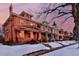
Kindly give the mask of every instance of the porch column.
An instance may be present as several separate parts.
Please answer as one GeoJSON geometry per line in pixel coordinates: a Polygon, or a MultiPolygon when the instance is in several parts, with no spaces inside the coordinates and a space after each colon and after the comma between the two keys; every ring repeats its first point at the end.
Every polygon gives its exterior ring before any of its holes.
{"type": "Polygon", "coordinates": [[[53,34],[51,34],[51,38],[50,41],[52,41],[54,37],[53,38],[53,34]]]}
{"type": "Polygon", "coordinates": [[[23,40],[24,38],[24,30],[21,30],[20,32],[20,36],[23,40]]]}
{"type": "Polygon", "coordinates": [[[33,39],[34,39],[34,35],[32,31],[30,33],[30,38],[33,39]]]}
{"type": "Polygon", "coordinates": [[[46,33],[46,39],[47,43],[49,39],[48,37],[48,33],[46,33]]]}
{"type": "Polygon", "coordinates": [[[38,40],[41,40],[42,42],[42,37],[40,32],[39,35],[38,40]]]}
{"type": "Polygon", "coordinates": [[[24,31],[22,29],[19,34],[20,35],[18,39],[19,43],[23,43],[24,41],[24,31]]]}
{"type": "Polygon", "coordinates": [[[12,35],[13,39],[12,42],[15,43],[16,43],[16,34],[14,29],[13,29],[12,33],[13,37],[12,35]]]}

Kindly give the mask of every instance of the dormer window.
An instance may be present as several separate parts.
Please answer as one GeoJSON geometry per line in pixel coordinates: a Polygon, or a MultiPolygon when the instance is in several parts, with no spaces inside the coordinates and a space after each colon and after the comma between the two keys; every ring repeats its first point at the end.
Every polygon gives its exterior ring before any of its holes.
{"type": "Polygon", "coordinates": [[[20,16],[27,17],[25,18],[31,19],[32,15],[28,13],[27,14],[24,10],[23,12],[21,12],[20,16]]]}
{"type": "Polygon", "coordinates": [[[27,17],[27,15],[25,14],[22,16],[27,17]]]}

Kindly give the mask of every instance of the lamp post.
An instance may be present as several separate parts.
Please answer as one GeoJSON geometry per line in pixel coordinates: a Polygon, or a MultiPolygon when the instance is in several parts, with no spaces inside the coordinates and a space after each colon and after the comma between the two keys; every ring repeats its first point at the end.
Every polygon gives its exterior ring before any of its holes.
{"type": "Polygon", "coordinates": [[[54,27],[53,31],[55,40],[56,40],[56,29],[55,31],[57,24],[56,26],[55,20],[52,26],[54,27]]]}

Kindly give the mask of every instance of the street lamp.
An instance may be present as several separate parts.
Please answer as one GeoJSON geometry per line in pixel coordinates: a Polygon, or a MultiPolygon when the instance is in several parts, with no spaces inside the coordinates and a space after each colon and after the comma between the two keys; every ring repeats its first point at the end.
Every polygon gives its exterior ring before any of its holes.
{"type": "Polygon", "coordinates": [[[56,27],[57,25],[54,20],[52,27],[53,26],[54,27],[53,30],[54,36],[55,41],[56,39],[56,27]]]}

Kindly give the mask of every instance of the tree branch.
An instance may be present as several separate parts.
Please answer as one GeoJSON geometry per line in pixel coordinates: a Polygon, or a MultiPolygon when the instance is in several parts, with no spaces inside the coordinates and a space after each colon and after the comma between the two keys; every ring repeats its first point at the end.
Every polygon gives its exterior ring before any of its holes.
{"type": "Polygon", "coordinates": [[[63,5],[61,5],[53,9],[49,9],[42,12],[43,13],[48,13],[48,14],[53,12],[54,11],[58,10],[58,8],[67,6],[68,5],[72,5],[68,3],[67,3],[63,5]]]}
{"type": "Polygon", "coordinates": [[[74,16],[70,16],[66,18],[62,24],[66,22],[69,18],[73,17],[74,16]]]}
{"type": "Polygon", "coordinates": [[[70,12],[66,12],[62,11],[63,12],[59,11],[58,14],[72,14],[71,10],[70,12]]]}
{"type": "Polygon", "coordinates": [[[68,14],[71,14],[69,13],[63,13],[57,16],[52,18],[52,20],[57,18],[62,17],[68,14]]]}
{"type": "Polygon", "coordinates": [[[45,17],[49,16],[47,15],[49,14],[57,10],[58,10],[58,15],[59,15],[61,16],[57,16],[59,17],[65,15],[63,14],[67,14],[71,13],[69,14],[73,13],[71,11],[67,12],[62,11],[57,8],[64,7],[72,4],[68,3],[64,3],[66,4],[62,5],[56,7],[52,9],[50,9],[51,4],[49,4],[47,9],[46,9],[41,12],[39,12],[37,17],[40,18],[40,16],[45,14],[46,16],[45,17]],[[60,15],[61,13],[62,15],[60,15]]]}

